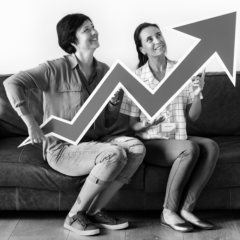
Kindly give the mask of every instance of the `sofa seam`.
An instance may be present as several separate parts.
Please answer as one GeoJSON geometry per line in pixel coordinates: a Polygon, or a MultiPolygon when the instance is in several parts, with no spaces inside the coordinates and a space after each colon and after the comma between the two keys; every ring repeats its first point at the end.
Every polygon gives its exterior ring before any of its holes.
{"type": "Polygon", "coordinates": [[[59,194],[58,193],[59,197],[59,211],[61,211],[60,203],[61,201],[60,200],[61,196],[61,192],[59,191],[58,190],[59,194]]]}
{"type": "Polygon", "coordinates": [[[21,158],[26,147],[25,145],[19,155],[18,162],[16,163],[20,163],[21,158]]]}
{"type": "Polygon", "coordinates": [[[230,205],[230,211],[232,208],[232,203],[231,205],[232,199],[232,190],[231,192],[232,188],[230,188],[230,202],[229,207],[230,205]]]}
{"type": "Polygon", "coordinates": [[[16,210],[19,210],[19,194],[18,187],[16,187],[16,210]]]}
{"type": "MultiPolygon", "coordinates": [[[[34,187],[30,187],[16,186],[0,186],[0,188],[4,187],[5,188],[14,188],[29,189],[46,191],[57,192],[74,192],[78,191],[78,192],[81,190],[77,189],[71,189],[73,190],[66,189],[62,190],[56,189],[42,189],[34,187]]],[[[139,190],[141,190],[140,188],[139,190]]]]}

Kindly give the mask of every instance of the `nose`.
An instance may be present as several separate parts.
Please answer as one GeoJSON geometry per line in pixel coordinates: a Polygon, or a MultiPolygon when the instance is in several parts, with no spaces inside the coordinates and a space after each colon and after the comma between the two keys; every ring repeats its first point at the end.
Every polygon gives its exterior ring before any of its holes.
{"type": "Polygon", "coordinates": [[[92,29],[91,31],[91,35],[97,35],[98,33],[96,29],[92,29]]]}
{"type": "Polygon", "coordinates": [[[161,42],[161,40],[160,39],[155,37],[154,40],[155,45],[156,44],[161,42]]]}

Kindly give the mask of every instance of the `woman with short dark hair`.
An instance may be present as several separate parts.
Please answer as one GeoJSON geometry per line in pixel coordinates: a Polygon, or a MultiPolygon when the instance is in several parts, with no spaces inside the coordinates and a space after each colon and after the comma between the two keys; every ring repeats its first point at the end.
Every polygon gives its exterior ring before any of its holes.
{"type": "Polygon", "coordinates": [[[7,79],[4,83],[8,97],[13,107],[27,125],[30,138],[33,143],[39,143],[43,142],[43,154],[44,158],[52,168],[59,172],[69,176],[79,176],[88,175],[76,201],[65,220],[64,227],[80,235],[93,235],[99,233],[99,227],[113,230],[126,228],[129,223],[110,216],[104,209],[118,190],[125,184],[129,183],[130,179],[141,163],[145,154],[145,149],[143,145],[139,140],[132,137],[120,136],[108,136],[108,130],[105,125],[107,115],[111,116],[118,104],[119,91],[117,92],[77,146],[68,143],[52,136],[46,138],[28,108],[25,97],[24,89],[38,88],[43,91],[44,105],[44,112],[43,121],[45,121],[52,115],[71,121],[87,99],[110,68],[106,64],[96,60],[93,55],[95,51],[99,46],[98,37],[98,33],[89,17],[82,14],[70,14],[61,19],[57,25],[58,41],[61,48],[69,54],[59,59],[49,61],[34,68],[14,75],[7,79]]]}

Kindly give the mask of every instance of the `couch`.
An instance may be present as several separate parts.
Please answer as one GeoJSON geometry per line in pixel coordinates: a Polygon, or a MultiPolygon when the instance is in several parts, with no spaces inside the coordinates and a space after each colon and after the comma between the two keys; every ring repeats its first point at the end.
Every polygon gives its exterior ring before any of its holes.
{"type": "MultiPolygon", "coordinates": [[[[5,90],[3,86],[3,81],[11,75],[0,75],[0,200],[0,210],[53,210],[58,211],[69,210],[73,204],[81,188],[86,176],[78,177],[70,177],[59,173],[50,168],[47,163],[42,157],[42,149],[41,144],[29,145],[19,148],[17,147],[27,136],[27,130],[25,125],[21,119],[12,108],[6,96],[5,90]]],[[[235,88],[224,72],[209,72],[206,75],[202,104],[203,108],[202,113],[198,120],[194,122],[187,122],[187,129],[188,135],[208,137],[216,141],[220,148],[220,154],[217,165],[213,174],[200,196],[195,209],[240,209],[240,72],[237,72],[236,83],[235,88]]],[[[131,183],[125,186],[118,192],[109,205],[107,209],[114,210],[158,210],[162,209],[165,189],[170,169],[147,164],[143,163],[133,177],[131,183]]],[[[29,107],[39,124],[42,122],[42,93],[36,90],[26,91],[29,107]]]]}

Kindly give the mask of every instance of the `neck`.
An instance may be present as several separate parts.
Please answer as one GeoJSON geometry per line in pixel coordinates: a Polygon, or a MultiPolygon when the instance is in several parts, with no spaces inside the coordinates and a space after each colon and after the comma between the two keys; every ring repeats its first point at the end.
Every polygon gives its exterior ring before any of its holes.
{"type": "Polygon", "coordinates": [[[75,54],[82,69],[91,68],[93,64],[93,53],[84,53],[77,51],[76,50],[75,54]]]}
{"type": "Polygon", "coordinates": [[[166,59],[165,55],[161,55],[157,57],[149,57],[149,64],[151,68],[154,72],[158,72],[161,73],[165,71],[167,63],[167,59],[166,59]]]}

